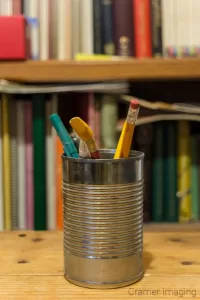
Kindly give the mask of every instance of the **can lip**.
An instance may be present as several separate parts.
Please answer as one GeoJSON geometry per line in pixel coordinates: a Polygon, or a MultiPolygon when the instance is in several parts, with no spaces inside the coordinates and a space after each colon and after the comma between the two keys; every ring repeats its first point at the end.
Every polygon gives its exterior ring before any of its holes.
{"type": "MultiPolygon", "coordinates": [[[[86,158],[76,158],[68,157],[64,154],[62,154],[62,158],[65,160],[76,162],[95,163],[101,163],[110,162],[118,164],[118,163],[134,161],[139,159],[143,159],[145,155],[143,152],[134,150],[131,150],[129,153],[129,157],[127,158],[122,158],[118,159],[110,158],[90,159],[86,158]]],[[[115,151],[117,150],[113,149],[99,149],[100,154],[107,154],[113,157],[114,157],[115,151]]]]}

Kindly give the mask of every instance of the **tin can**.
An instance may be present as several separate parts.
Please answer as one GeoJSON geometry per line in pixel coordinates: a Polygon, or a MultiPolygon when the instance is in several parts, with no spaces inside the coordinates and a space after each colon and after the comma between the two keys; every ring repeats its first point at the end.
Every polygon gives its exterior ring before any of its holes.
{"type": "Polygon", "coordinates": [[[64,273],[67,280],[77,285],[85,287],[102,289],[123,287],[133,283],[141,279],[143,275],[143,169],[144,153],[136,151],[131,151],[128,159],[113,159],[115,150],[100,149],[101,159],[75,159],[62,156],[63,170],[63,196],[64,210],[63,214],[64,226],[64,273]]]}

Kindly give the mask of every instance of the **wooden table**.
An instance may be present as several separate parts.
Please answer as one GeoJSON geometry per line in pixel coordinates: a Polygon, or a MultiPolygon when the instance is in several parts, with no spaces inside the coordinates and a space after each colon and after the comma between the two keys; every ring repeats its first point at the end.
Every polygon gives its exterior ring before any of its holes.
{"type": "Polygon", "coordinates": [[[142,280],[134,285],[128,287],[112,290],[97,290],[81,288],[69,283],[63,276],[63,247],[62,242],[63,236],[63,232],[4,232],[0,233],[0,300],[30,300],[44,300],[49,299],[53,300],[76,299],[124,299],[200,299],[200,225],[181,226],[179,225],[174,226],[166,225],[146,225],[144,228],[144,258],[145,274],[142,280]]]}

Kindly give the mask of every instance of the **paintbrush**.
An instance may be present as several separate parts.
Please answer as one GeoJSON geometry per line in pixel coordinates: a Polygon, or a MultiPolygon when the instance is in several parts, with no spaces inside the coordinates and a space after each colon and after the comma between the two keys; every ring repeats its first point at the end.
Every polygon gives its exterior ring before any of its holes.
{"type": "Polygon", "coordinates": [[[91,158],[86,142],[81,139],[80,138],[79,149],[79,154],[80,158],[91,158]]]}
{"type": "Polygon", "coordinates": [[[75,117],[71,119],[69,123],[80,138],[81,139],[86,143],[88,149],[92,159],[98,159],[100,158],[100,154],[97,147],[96,143],[93,137],[93,133],[91,129],[88,125],[88,124],[84,122],[81,118],[77,117],[75,117]]]}

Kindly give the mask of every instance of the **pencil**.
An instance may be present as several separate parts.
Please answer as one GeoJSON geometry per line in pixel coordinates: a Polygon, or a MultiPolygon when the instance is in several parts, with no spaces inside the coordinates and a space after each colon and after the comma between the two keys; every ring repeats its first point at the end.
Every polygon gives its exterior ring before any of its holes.
{"type": "Polygon", "coordinates": [[[129,157],[129,153],[131,146],[133,136],[135,127],[135,123],[136,123],[139,111],[139,101],[135,99],[131,101],[127,116],[126,120],[123,127],[120,137],[117,147],[114,157],[114,159],[125,158],[129,157]]]}

